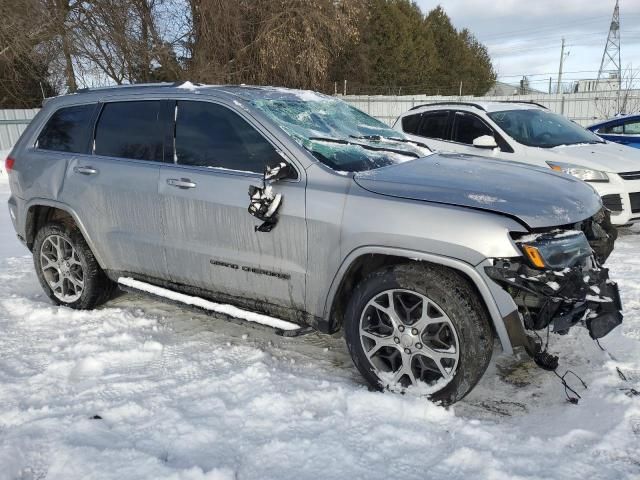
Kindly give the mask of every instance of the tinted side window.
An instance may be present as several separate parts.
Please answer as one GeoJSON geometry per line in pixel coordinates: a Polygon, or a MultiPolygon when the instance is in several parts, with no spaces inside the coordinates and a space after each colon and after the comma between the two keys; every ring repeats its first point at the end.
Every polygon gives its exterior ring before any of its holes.
{"type": "Polygon", "coordinates": [[[422,123],[417,134],[429,138],[448,140],[448,124],[449,112],[436,112],[432,113],[424,113],[422,123]]]}
{"type": "Polygon", "coordinates": [[[412,115],[409,115],[402,118],[402,128],[404,132],[412,134],[416,134],[419,126],[422,115],[420,114],[416,114],[412,115]]]}
{"type": "Polygon", "coordinates": [[[623,126],[621,123],[620,125],[610,126],[606,127],[601,130],[601,133],[608,134],[623,134],[623,126]]]}
{"type": "Polygon", "coordinates": [[[479,118],[474,115],[462,113],[456,113],[455,118],[455,123],[453,141],[471,145],[474,139],[484,135],[494,136],[493,131],[479,118]]]}
{"type": "Polygon", "coordinates": [[[214,167],[242,171],[262,173],[266,164],[271,165],[278,164],[282,159],[273,146],[257,131],[236,113],[225,107],[208,102],[178,101],[175,136],[175,152],[178,164],[208,167],[214,167]]]}
{"type": "Polygon", "coordinates": [[[625,124],[624,129],[624,133],[630,135],[640,135],[640,121],[636,121],[629,123],[625,124]]]}
{"type": "Polygon", "coordinates": [[[162,129],[160,119],[160,101],[132,101],[130,102],[117,102],[105,104],[96,128],[95,145],[95,154],[109,156],[133,159],[162,161],[163,155],[162,129]]]}
{"type": "Polygon", "coordinates": [[[55,112],[49,120],[42,131],[37,141],[37,148],[56,151],[78,153],[83,153],[87,150],[89,130],[92,113],[95,107],[94,103],[89,105],[84,105],[62,108],[55,112]]]}

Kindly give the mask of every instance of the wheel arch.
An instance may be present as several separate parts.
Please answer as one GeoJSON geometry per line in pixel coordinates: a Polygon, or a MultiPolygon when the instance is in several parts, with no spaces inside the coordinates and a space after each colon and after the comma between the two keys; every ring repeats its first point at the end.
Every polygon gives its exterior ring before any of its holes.
{"type": "Polygon", "coordinates": [[[493,330],[500,341],[504,353],[513,354],[513,347],[509,332],[505,324],[505,320],[498,307],[489,287],[486,282],[474,266],[461,260],[428,253],[387,247],[368,246],[354,250],[345,258],[333,280],[325,302],[323,318],[328,332],[333,333],[341,329],[349,293],[357,282],[365,277],[371,272],[385,266],[414,262],[425,262],[442,266],[449,268],[464,276],[480,296],[490,318],[493,330]]]}
{"type": "Polygon", "coordinates": [[[53,220],[58,220],[64,223],[72,223],[77,227],[84,238],[99,264],[101,268],[105,267],[84,225],[75,211],[67,205],[59,202],[43,199],[35,199],[26,204],[25,229],[25,242],[30,251],[32,251],[35,237],[39,229],[46,223],[53,220]]]}

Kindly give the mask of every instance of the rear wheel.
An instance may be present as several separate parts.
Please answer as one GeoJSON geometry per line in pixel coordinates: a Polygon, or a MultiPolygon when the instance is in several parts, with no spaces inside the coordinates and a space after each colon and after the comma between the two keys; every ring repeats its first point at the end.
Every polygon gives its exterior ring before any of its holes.
{"type": "Polygon", "coordinates": [[[356,289],[347,309],[345,329],[346,340],[355,365],[371,385],[377,388],[403,392],[412,391],[446,403],[452,403],[464,397],[477,383],[486,369],[492,354],[493,339],[486,312],[476,292],[464,277],[446,268],[424,264],[402,264],[375,272],[367,277],[356,289]]]}
{"type": "Polygon", "coordinates": [[[38,278],[45,292],[56,304],[63,305],[78,309],[90,309],[108,300],[113,290],[113,284],[101,269],[82,235],[75,225],[70,225],[56,222],[52,222],[43,226],[36,235],[33,250],[34,263],[38,278]]]}

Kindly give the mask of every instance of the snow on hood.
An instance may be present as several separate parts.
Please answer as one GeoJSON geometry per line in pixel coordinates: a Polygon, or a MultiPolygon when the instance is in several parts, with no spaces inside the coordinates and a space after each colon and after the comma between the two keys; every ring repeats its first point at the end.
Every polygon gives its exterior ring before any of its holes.
{"type": "Polygon", "coordinates": [[[397,197],[479,209],[516,217],[530,228],[540,228],[571,224],[581,221],[595,214],[601,207],[601,199],[591,186],[570,176],[558,174],[549,169],[533,167],[522,164],[492,160],[484,157],[456,154],[435,154],[430,156],[378,169],[358,173],[353,177],[357,184],[371,192],[397,197]]]}
{"type": "Polygon", "coordinates": [[[560,146],[548,149],[550,154],[545,160],[572,163],[601,171],[618,173],[625,172],[640,171],[640,149],[630,147],[616,143],[610,142],[595,144],[583,144],[560,146]],[[557,156],[557,158],[551,158],[551,156],[557,156]]]}

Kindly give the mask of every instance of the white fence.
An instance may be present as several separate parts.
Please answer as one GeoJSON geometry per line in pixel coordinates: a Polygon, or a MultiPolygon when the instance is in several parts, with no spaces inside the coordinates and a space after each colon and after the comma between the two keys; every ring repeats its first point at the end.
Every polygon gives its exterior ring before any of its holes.
{"type": "Polygon", "coordinates": [[[347,102],[386,123],[392,125],[398,116],[416,105],[427,103],[453,101],[475,102],[488,101],[526,101],[539,103],[554,112],[562,114],[584,126],[612,117],[622,110],[628,113],[640,111],[640,90],[622,91],[619,98],[617,91],[559,94],[538,94],[503,96],[488,96],[484,97],[462,96],[363,96],[352,95],[340,96],[347,102]]]}
{"type": "MultiPolygon", "coordinates": [[[[613,116],[622,109],[627,112],[640,112],[640,90],[622,91],[620,98],[617,91],[562,94],[544,94],[482,97],[464,96],[427,96],[423,95],[409,96],[340,96],[347,102],[392,126],[398,116],[416,105],[435,102],[458,101],[474,102],[487,101],[532,101],[545,106],[554,112],[562,114],[584,126],[613,116]]],[[[0,150],[9,149],[15,143],[30,121],[39,109],[14,109],[12,110],[0,110],[0,150]]]]}
{"type": "Polygon", "coordinates": [[[0,110],[0,150],[8,150],[13,146],[34,116],[35,116],[39,109],[7,109],[3,110],[0,110]]]}

